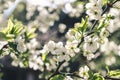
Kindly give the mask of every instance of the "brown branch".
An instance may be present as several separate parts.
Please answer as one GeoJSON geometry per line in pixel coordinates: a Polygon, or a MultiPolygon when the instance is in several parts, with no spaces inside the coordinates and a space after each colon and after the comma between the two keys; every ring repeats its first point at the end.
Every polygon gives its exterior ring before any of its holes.
{"type": "Polygon", "coordinates": [[[59,70],[62,65],[65,61],[61,61],[63,62],[60,62],[56,70],[55,71],[48,79],[49,80],[54,76],[58,74],[60,74],[59,70]]]}

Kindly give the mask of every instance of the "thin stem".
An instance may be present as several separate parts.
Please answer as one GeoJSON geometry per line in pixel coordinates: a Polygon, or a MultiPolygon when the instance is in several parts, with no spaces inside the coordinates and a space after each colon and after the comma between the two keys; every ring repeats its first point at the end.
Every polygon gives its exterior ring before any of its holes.
{"type": "Polygon", "coordinates": [[[81,45],[84,40],[84,37],[82,37],[81,40],[77,46],[78,47],[81,45]]]}
{"type": "MultiPolygon", "coordinates": [[[[92,31],[95,27],[99,20],[95,20],[92,27],[90,31],[92,31]]],[[[107,4],[101,15],[102,16],[108,9],[109,8],[107,4]]]]}
{"type": "Polygon", "coordinates": [[[56,70],[55,71],[48,79],[49,80],[54,76],[58,74],[60,74],[59,71],[60,68],[65,61],[61,62],[60,62],[56,70]]]}
{"type": "Polygon", "coordinates": [[[120,0],[115,0],[112,4],[112,5],[116,3],[118,1],[120,1],[120,0]]]}
{"type": "Polygon", "coordinates": [[[79,76],[77,72],[69,73],[64,72],[60,72],[60,74],[70,76],[74,76],[75,77],[84,79],[84,78],[79,76]]]}

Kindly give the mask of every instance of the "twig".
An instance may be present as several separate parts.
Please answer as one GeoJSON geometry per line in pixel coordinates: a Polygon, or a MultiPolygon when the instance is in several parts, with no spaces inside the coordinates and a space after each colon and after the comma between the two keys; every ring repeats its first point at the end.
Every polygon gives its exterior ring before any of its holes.
{"type": "MultiPolygon", "coordinates": [[[[118,1],[120,1],[120,0],[117,0],[112,3],[110,4],[112,5],[109,5],[107,4],[101,15],[101,16],[106,13],[109,8],[118,1]]],[[[90,30],[91,33],[87,34],[88,35],[92,34],[94,32],[91,32],[95,27],[99,20],[95,20],[93,24],[91,29],[90,30]]],[[[81,41],[78,45],[77,47],[79,47],[84,40],[84,37],[82,37],[81,41]]]]}
{"type": "Polygon", "coordinates": [[[60,68],[65,61],[61,62],[60,62],[56,70],[55,71],[48,79],[49,80],[54,76],[58,74],[60,74],[59,71],[60,68]]]}
{"type": "MultiPolygon", "coordinates": [[[[101,16],[106,13],[109,8],[113,6],[112,5],[116,3],[118,1],[120,1],[120,0],[117,0],[115,1],[109,5],[110,4],[107,4],[101,15],[101,16]]],[[[93,25],[91,29],[92,31],[96,25],[97,24],[99,20],[95,20],[93,25]]]]}
{"type": "Polygon", "coordinates": [[[79,76],[78,73],[78,72],[69,73],[63,72],[59,72],[60,74],[70,76],[74,76],[75,77],[84,79],[84,78],[79,76]]]}

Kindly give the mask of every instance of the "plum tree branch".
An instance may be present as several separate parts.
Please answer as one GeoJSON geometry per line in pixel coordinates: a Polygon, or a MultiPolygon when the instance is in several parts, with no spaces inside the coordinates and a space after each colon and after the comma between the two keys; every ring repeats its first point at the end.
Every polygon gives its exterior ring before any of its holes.
{"type": "MultiPolygon", "coordinates": [[[[114,4],[118,1],[120,1],[120,0],[115,0],[114,2],[109,5],[110,4],[106,4],[105,8],[102,13],[101,16],[107,12],[107,10],[109,10],[112,6],[114,4]]],[[[99,20],[95,20],[91,29],[92,31],[94,29],[99,20]]]]}
{"type": "Polygon", "coordinates": [[[48,79],[49,80],[54,76],[58,74],[60,74],[59,70],[61,66],[62,66],[65,61],[61,61],[63,62],[60,62],[56,70],[55,71],[48,79]]]}

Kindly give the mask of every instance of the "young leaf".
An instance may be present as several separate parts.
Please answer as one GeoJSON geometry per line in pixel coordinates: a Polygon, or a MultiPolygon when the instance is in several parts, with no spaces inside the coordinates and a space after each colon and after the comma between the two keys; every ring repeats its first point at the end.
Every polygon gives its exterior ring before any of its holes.
{"type": "Polygon", "coordinates": [[[34,38],[36,36],[35,32],[36,28],[34,28],[28,29],[26,26],[26,38],[29,39],[34,38]]]}
{"type": "Polygon", "coordinates": [[[112,70],[114,71],[109,71],[108,76],[116,78],[120,78],[120,70],[112,70]]]}
{"type": "Polygon", "coordinates": [[[42,55],[42,60],[45,61],[46,60],[47,54],[45,53],[43,54],[42,55]]]}
{"type": "Polygon", "coordinates": [[[16,22],[14,26],[13,34],[17,35],[16,36],[20,35],[23,29],[23,26],[21,22],[16,22]]]}
{"type": "Polygon", "coordinates": [[[85,21],[82,17],[82,22],[80,23],[76,23],[75,25],[75,29],[81,33],[83,34],[86,30],[88,26],[88,17],[86,17],[85,21]]]}
{"type": "Polygon", "coordinates": [[[92,80],[105,80],[103,76],[102,76],[97,73],[95,73],[93,77],[94,78],[89,79],[92,80]]]}
{"type": "Polygon", "coordinates": [[[7,27],[1,32],[7,33],[5,34],[9,34],[12,29],[14,25],[11,19],[8,20],[8,24],[7,27]]]}
{"type": "Polygon", "coordinates": [[[62,75],[57,75],[53,77],[49,80],[64,80],[64,76],[62,75]]]}

